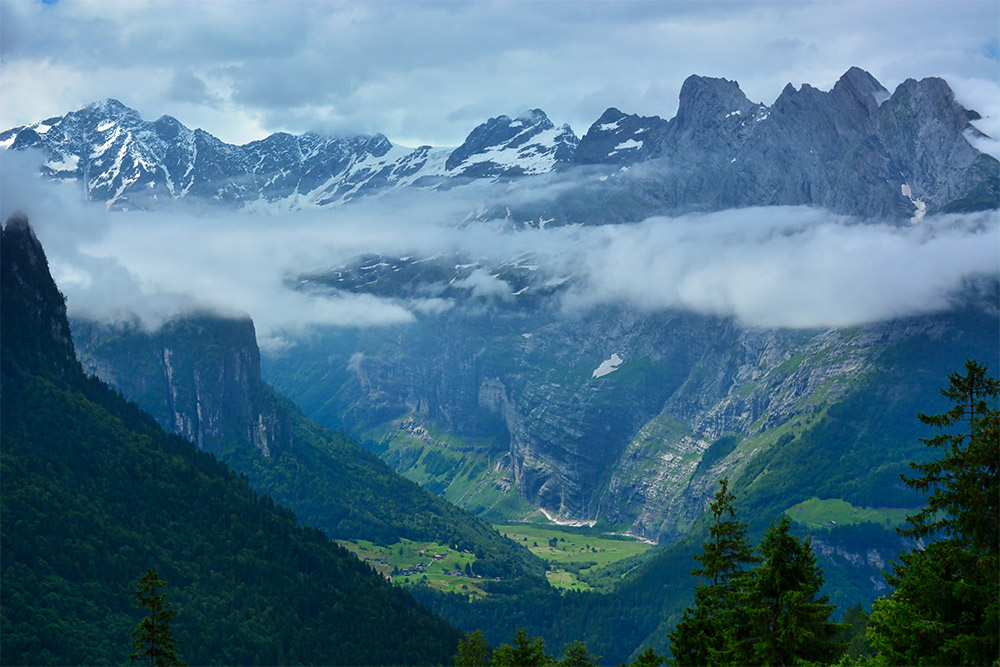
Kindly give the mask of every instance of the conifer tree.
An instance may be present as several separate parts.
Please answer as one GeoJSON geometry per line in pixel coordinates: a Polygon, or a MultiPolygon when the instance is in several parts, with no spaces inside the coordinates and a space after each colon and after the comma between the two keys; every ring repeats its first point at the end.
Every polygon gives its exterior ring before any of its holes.
{"type": "Polygon", "coordinates": [[[659,667],[665,663],[666,659],[662,656],[658,654],[651,648],[647,648],[644,652],[637,656],[635,660],[630,665],[630,667],[659,667]]]}
{"type": "Polygon", "coordinates": [[[156,591],[165,587],[167,583],[160,579],[155,572],[148,568],[146,573],[139,581],[133,598],[137,600],[137,607],[148,609],[148,614],[132,632],[134,652],[129,655],[131,660],[148,658],[150,667],[160,667],[183,665],[177,654],[176,646],[179,642],[172,635],[169,625],[176,613],[165,600],[167,594],[156,591]]]}
{"type": "Polygon", "coordinates": [[[939,457],[926,463],[910,464],[920,475],[914,478],[903,477],[904,483],[928,495],[928,507],[908,519],[913,526],[899,532],[919,540],[934,540],[925,546],[903,554],[887,579],[896,589],[890,598],[880,598],[873,606],[867,634],[882,660],[894,664],[996,664],[1000,659],[1000,556],[1000,529],[1000,413],[997,406],[1000,383],[987,374],[988,368],[968,359],[964,375],[956,373],[949,376],[949,386],[941,391],[954,405],[949,411],[936,415],[918,414],[919,420],[944,432],[922,441],[940,451],[939,457]]]}
{"type": "Polygon", "coordinates": [[[745,577],[745,567],[757,561],[746,539],[746,525],[734,520],[733,496],[728,490],[728,477],[720,481],[720,488],[710,506],[713,521],[709,539],[703,545],[703,553],[694,557],[702,565],[693,569],[692,573],[703,581],[696,587],[694,606],[686,609],[680,622],[671,634],[671,653],[675,665],[702,665],[728,662],[729,650],[737,638],[733,635],[744,625],[739,622],[739,591],[745,577]]]}
{"type": "Polygon", "coordinates": [[[502,644],[494,651],[491,663],[493,667],[539,667],[553,663],[552,656],[545,653],[544,641],[541,637],[535,638],[529,638],[524,628],[515,632],[512,644],[502,644]]]}
{"type": "Polygon", "coordinates": [[[598,667],[600,664],[600,656],[593,656],[587,649],[584,643],[577,640],[569,643],[564,650],[563,658],[557,663],[559,667],[598,667]]]}
{"type": "Polygon", "coordinates": [[[835,640],[843,628],[829,619],[834,607],[826,596],[820,594],[824,579],[808,540],[801,541],[790,533],[791,521],[783,516],[767,530],[759,547],[763,562],[750,576],[746,595],[748,619],[746,637],[737,642],[731,657],[733,662],[744,664],[789,665],[807,663],[830,663],[844,652],[844,645],[835,640]]]}
{"type": "Polygon", "coordinates": [[[478,629],[459,640],[458,648],[458,652],[454,659],[456,667],[489,667],[491,663],[491,648],[485,638],[482,631],[478,629]]]}

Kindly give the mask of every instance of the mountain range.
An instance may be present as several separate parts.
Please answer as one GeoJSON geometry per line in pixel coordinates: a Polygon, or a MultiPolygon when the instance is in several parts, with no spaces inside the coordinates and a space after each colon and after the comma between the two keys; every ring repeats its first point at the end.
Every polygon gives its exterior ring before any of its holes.
{"type": "Polygon", "coordinates": [[[671,119],[630,115],[611,107],[579,139],[567,124],[557,128],[539,108],[514,118],[499,115],[474,128],[458,148],[396,147],[382,134],[341,137],[279,133],[241,146],[229,145],[200,129],[192,130],[168,115],[151,122],[112,98],[66,114],[3,131],[0,146],[15,150],[34,148],[43,151],[42,173],[54,179],[78,182],[87,198],[117,209],[151,209],[178,201],[272,212],[331,206],[404,188],[441,190],[481,181],[521,184],[555,174],[578,180],[577,187],[542,205],[504,204],[479,216],[513,216],[515,224],[531,225],[635,221],[654,214],[758,205],[811,205],[865,218],[918,219],[927,213],[988,209],[1000,192],[996,160],[974,148],[969,139],[981,134],[970,122],[979,116],[958,104],[944,79],[905,80],[891,94],[866,71],[851,67],[827,93],[806,84],[797,89],[789,84],[771,106],[749,101],[735,81],[694,75],[682,83],[677,114],[671,119]]]}

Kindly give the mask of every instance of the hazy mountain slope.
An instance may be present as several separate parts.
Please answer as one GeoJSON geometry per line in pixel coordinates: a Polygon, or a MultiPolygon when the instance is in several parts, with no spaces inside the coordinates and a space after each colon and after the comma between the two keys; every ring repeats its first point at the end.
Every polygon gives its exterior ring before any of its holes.
{"type": "Polygon", "coordinates": [[[237,472],[247,475],[252,485],[294,510],[303,520],[337,539],[369,539],[385,546],[403,538],[452,545],[476,553],[478,573],[490,576],[544,576],[544,565],[526,549],[501,537],[489,525],[403,478],[343,434],[324,429],[309,421],[292,403],[275,392],[261,380],[259,355],[252,322],[248,318],[234,319],[205,314],[173,320],[154,333],[147,333],[136,327],[117,329],[74,320],[74,333],[85,367],[149,411],[161,425],[195,442],[200,449],[213,452],[237,472]]]}
{"type": "Polygon", "coordinates": [[[151,419],[96,379],[86,378],[74,356],[62,298],[48,274],[45,255],[23,217],[11,217],[2,233],[2,450],[0,454],[3,482],[0,546],[3,552],[0,646],[5,664],[106,664],[126,662],[131,644],[129,633],[141,617],[131,598],[137,580],[150,566],[169,582],[167,593],[178,612],[173,625],[182,657],[190,664],[353,664],[444,663],[453,655],[458,634],[317,531],[298,526],[295,516],[255,491],[222,464],[179,437],[166,434],[151,419]]]}
{"type": "MultiPolygon", "coordinates": [[[[832,408],[852,396],[861,382],[880,378],[887,353],[922,342],[923,353],[937,357],[989,356],[997,342],[996,282],[986,281],[984,294],[951,313],[914,317],[844,329],[806,330],[745,328],[729,319],[676,311],[644,313],[622,308],[590,312],[585,318],[561,317],[548,308],[498,303],[484,309],[458,306],[443,316],[420,316],[415,323],[387,329],[343,329],[315,338],[265,362],[265,373],[320,423],[349,431],[401,471],[466,507],[493,516],[499,511],[514,515],[539,508],[564,521],[604,522],[652,539],[673,540],[700,514],[718,476],[738,472],[782,441],[825,421],[832,408]],[[494,490],[498,485],[527,500],[528,506],[497,502],[494,490]],[[464,481],[470,473],[492,481],[480,488],[464,481]],[[427,460],[439,462],[435,475],[427,473],[427,460]]],[[[888,444],[901,435],[894,424],[873,413],[869,427],[888,444]]],[[[901,365],[901,391],[922,381],[919,355],[912,356],[912,366],[901,365]]],[[[879,453],[881,460],[903,466],[909,453],[891,448],[879,453]]],[[[851,473],[860,486],[882,484],[861,467],[851,473]]],[[[367,275],[366,290],[379,283],[367,275]]]]}

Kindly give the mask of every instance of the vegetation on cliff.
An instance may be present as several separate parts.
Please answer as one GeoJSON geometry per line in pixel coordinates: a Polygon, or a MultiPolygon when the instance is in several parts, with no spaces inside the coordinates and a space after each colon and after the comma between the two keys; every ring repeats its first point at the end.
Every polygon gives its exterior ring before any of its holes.
{"type": "Polygon", "coordinates": [[[5,664],[120,664],[128,661],[131,631],[139,620],[131,600],[136,581],[149,567],[171,582],[172,630],[190,664],[371,664],[446,663],[454,654],[460,634],[416,603],[405,591],[390,585],[316,529],[301,526],[291,512],[251,488],[246,479],[180,437],[166,434],[150,417],[99,381],[83,374],[73,355],[62,298],[49,276],[45,256],[26,223],[5,226],[0,244],[0,317],[3,323],[0,458],[3,492],[0,496],[0,550],[4,554],[0,576],[0,648],[5,664]]]}

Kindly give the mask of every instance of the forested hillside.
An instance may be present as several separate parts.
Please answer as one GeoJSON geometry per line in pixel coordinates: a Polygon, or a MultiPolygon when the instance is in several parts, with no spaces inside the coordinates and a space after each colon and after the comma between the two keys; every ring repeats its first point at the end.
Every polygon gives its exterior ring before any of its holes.
{"type": "Polygon", "coordinates": [[[368,540],[388,546],[402,539],[442,543],[475,554],[477,572],[489,577],[544,576],[544,564],[523,547],[501,537],[487,523],[404,478],[344,434],[320,427],[261,379],[259,355],[252,322],[247,318],[222,317],[208,313],[175,318],[152,334],[137,327],[110,327],[82,319],[71,322],[84,365],[154,416],[163,427],[184,435],[248,478],[252,486],[294,510],[301,519],[335,539],[368,540]]]}
{"type": "Polygon", "coordinates": [[[96,379],[85,377],[72,351],[63,298],[49,276],[44,253],[24,217],[19,215],[10,218],[2,234],[2,476],[0,547],[3,553],[1,650],[4,664],[118,664],[126,662],[131,646],[129,635],[141,616],[131,598],[139,578],[151,567],[169,583],[165,591],[177,612],[173,627],[182,659],[191,664],[379,664],[446,663],[454,653],[459,633],[421,607],[405,592],[388,584],[318,530],[300,526],[294,516],[208,454],[196,451],[190,441],[167,434],[147,415],[96,379]]]}

